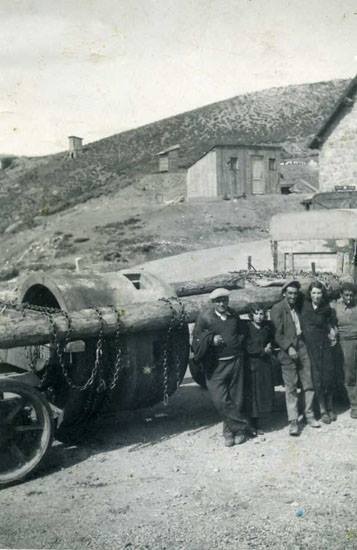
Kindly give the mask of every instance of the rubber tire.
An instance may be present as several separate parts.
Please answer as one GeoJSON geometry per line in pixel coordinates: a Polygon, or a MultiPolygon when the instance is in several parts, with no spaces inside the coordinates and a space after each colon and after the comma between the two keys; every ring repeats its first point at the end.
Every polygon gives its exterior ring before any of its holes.
{"type": "Polygon", "coordinates": [[[0,393],[12,393],[25,396],[29,399],[35,408],[37,413],[39,412],[43,417],[44,427],[39,448],[39,452],[24,465],[12,473],[6,474],[0,474],[0,487],[14,483],[24,479],[30,474],[34,473],[38,469],[45,459],[48,452],[51,447],[53,436],[53,422],[51,409],[45,397],[35,388],[27,384],[10,380],[0,380],[0,393]]]}
{"type": "Polygon", "coordinates": [[[193,358],[189,358],[189,368],[191,375],[192,379],[203,389],[207,389],[206,377],[205,376],[201,366],[199,363],[195,362],[193,358]]]}

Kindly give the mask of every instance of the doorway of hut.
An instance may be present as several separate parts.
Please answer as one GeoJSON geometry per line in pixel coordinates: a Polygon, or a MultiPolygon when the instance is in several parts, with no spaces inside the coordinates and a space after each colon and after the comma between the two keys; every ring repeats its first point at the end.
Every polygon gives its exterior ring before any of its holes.
{"type": "Polygon", "coordinates": [[[264,194],[265,192],[264,164],[264,160],[263,156],[257,156],[251,156],[251,163],[252,185],[252,194],[264,194]]]}

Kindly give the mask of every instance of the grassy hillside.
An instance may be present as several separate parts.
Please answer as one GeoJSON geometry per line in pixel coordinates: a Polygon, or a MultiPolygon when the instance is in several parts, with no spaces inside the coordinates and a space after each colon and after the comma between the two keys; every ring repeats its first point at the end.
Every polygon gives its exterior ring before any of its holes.
{"type": "Polygon", "coordinates": [[[304,210],[301,204],[302,195],[289,195],[252,196],[234,201],[214,200],[203,200],[187,203],[158,203],[150,187],[150,180],[146,178],[145,190],[141,182],[125,188],[110,196],[104,196],[78,205],[63,212],[44,218],[38,226],[16,234],[6,233],[0,240],[0,255],[2,259],[2,266],[13,267],[20,271],[27,269],[46,269],[52,266],[63,266],[74,269],[76,258],[81,257],[81,264],[90,266],[94,263],[106,261],[113,262],[119,268],[128,267],[151,260],[186,252],[238,243],[249,240],[269,239],[269,221],[275,213],[304,210]]]}
{"type": "Polygon", "coordinates": [[[306,150],[306,145],[326,116],[331,110],[349,81],[343,80],[332,81],[270,89],[243,95],[209,105],[98,141],[88,146],[88,152],[99,154],[104,158],[117,157],[121,166],[125,169],[135,163],[148,171],[156,170],[157,163],[155,153],[174,144],[181,144],[181,165],[186,168],[215,143],[232,142],[252,144],[265,143],[279,143],[285,145],[290,154],[299,155],[306,150]]]}
{"type": "Polygon", "coordinates": [[[46,216],[101,195],[107,195],[134,183],[146,173],[155,172],[157,165],[156,153],[166,147],[177,143],[181,144],[181,163],[185,168],[216,142],[267,143],[283,143],[289,151],[301,156],[306,150],[306,144],[337,100],[348,81],[333,81],[271,89],[239,96],[172,117],[86,145],[84,152],[76,160],[70,159],[66,153],[45,157],[28,159],[24,158],[16,159],[10,167],[0,172],[0,233],[7,229],[14,231],[37,224],[37,216],[46,216]]]}

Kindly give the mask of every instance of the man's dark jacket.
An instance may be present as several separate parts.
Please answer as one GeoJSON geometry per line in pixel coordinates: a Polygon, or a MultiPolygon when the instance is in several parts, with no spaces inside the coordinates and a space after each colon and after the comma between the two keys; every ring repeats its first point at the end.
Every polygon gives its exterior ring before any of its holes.
{"type": "MultiPolygon", "coordinates": [[[[195,363],[201,363],[204,367],[205,371],[210,370],[216,366],[217,362],[216,349],[213,343],[213,336],[218,333],[214,331],[212,327],[216,318],[216,314],[213,306],[209,306],[201,312],[196,321],[193,333],[192,344],[192,350],[194,354],[195,363]]],[[[246,328],[244,323],[240,320],[239,316],[232,309],[228,308],[229,314],[236,318],[238,322],[237,324],[238,328],[240,342],[242,343],[245,337],[246,328]]]]}
{"type": "MultiPolygon", "coordinates": [[[[297,344],[297,336],[295,324],[292,317],[291,309],[285,297],[280,302],[276,303],[272,308],[270,313],[270,317],[275,329],[275,340],[281,350],[287,352],[290,346],[293,346],[296,350],[297,344]]],[[[300,313],[298,309],[295,310],[298,316],[301,323],[300,313]]]]}

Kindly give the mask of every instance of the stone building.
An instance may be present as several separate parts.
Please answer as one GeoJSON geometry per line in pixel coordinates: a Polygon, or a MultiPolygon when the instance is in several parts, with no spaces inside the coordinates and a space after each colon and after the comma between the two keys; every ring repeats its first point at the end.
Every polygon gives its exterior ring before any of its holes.
{"type": "Polygon", "coordinates": [[[313,149],[317,148],[320,150],[319,167],[319,190],[323,192],[328,191],[351,190],[357,189],[357,104],[356,100],[357,90],[357,75],[350,83],[330,115],[319,130],[309,145],[313,149]]]}
{"type": "Polygon", "coordinates": [[[257,194],[280,193],[280,177],[279,172],[281,148],[275,145],[255,145],[223,144],[214,146],[187,169],[187,199],[202,197],[213,197],[232,198],[244,195],[257,194]]]}
{"type": "Polygon", "coordinates": [[[75,136],[69,136],[68,139],[68,146],[69,154],[70,158],[76,158],[77,155],[82,151],[83,147],[83,138],[75,136]]]}

